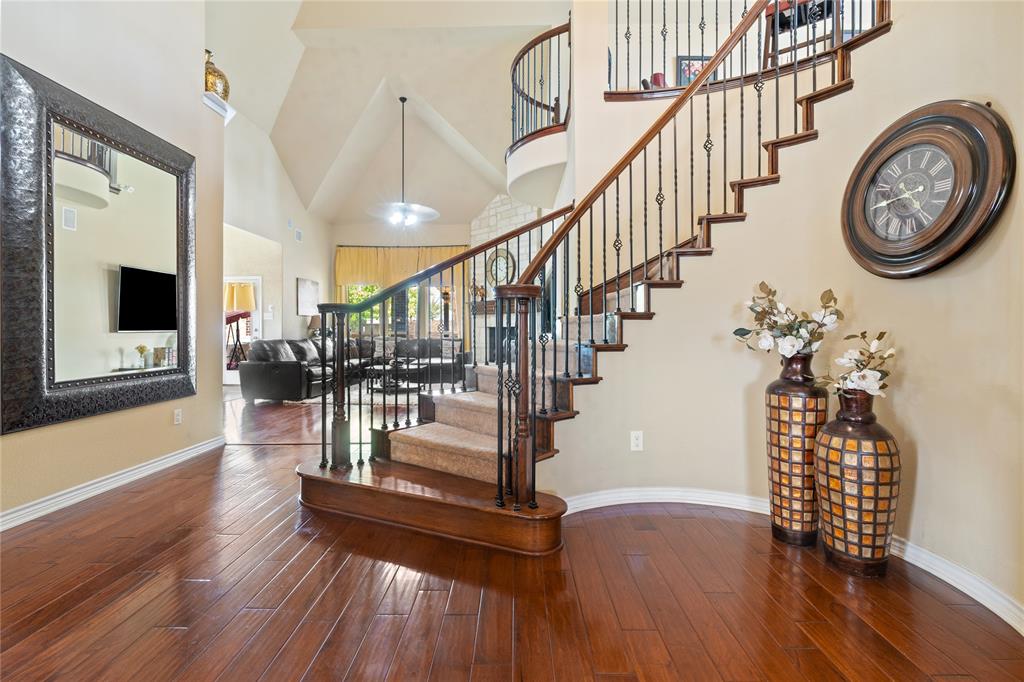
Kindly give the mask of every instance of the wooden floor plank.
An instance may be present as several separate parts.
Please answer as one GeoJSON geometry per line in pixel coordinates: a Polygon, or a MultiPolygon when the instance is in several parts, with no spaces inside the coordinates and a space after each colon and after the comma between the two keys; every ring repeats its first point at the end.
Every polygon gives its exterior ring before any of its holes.
{"type": "Polygon", "coordinates": [[[894,557],[887,577],[875,580],[852,579],[825,562],[821,549],[799,549],[773,542],[766,517],[748,512],[686,504],[630,504],[578,513],[565,518],[566,547],[548,557],[529,559],[374,523],[316,513],[298,505],[295,466],[318,459],[318,404],[261,404],[251,411],[229,403],[234,436],[253,445],[230,445],[0,534],[0,679],[287,680],[403,679],[464,680],[637,680],[806,679],[811,680],[1024,679],[1024,637],[960,591],[894,557]]]}

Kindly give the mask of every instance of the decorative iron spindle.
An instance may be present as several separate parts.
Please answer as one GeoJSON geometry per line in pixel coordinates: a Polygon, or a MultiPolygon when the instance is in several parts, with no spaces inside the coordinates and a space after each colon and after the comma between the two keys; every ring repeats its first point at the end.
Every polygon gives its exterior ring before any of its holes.
{"type": "Polygon", "coordinates": [[[621,312],[621,251],[623,244],[621,240],[620,209],[619,179],[618,175],[615,179],[615,240],[612,245],[615,250],[615,259],[616,263],[615,270],[616,274],[615,283],[616,307],[616,313],[621,312]]]}
{"type": "Polygon", "coordinates": [[[635,262],[634,249],[634,232],[633,189],[633,164],[630,160],[628,167],[628,202],[629,206],[628,215],[629,265],[628,269],[629,273],[630,307],[630,312],[636,312],[636,294],[634,278],[634,266],[635,262]]]}
{"type": "MultiPolygon", "coordinates": [[[[500,508],[505,506],[504,497],[504,446],[503,429],[504,425],[503,412],[503,343],[496,342],[495,357],[497,369],[497,381],[496,385],[497,403],[497,413],[498,417],[497,424],[497,490],[495,498],[496,506],[500,508]]],[[[496,339],[503,339],[505,334],[503,326],[502,306],[503,300],[495,295],[495,325],[496,339]]]]}
{"type": "Polygon", "coordinates": [[[602,204],[602,294],[601,302],[602,326],[604,332],[603,343],[608,344],[607,331],[607,284],[608,280],[607,271],[607,227],[606,204],[605,194],[603,193],[601,198],[602,204]]]}
{"type": "Polygon", "coordinates": [[[663,208],[665,200],[663,189],[662,154],[662,135],[660,130],[657,135],[658,169],[658,189],[655,199],[658,206],[658,259],[659,279],[664,279],[664,271],[663,267],[664,263],[663,224],[663,208]]]}
{"type": "Polygon", "coordinates": [[[589,237],[588,241],[589,251],[588,267],[589,271],[589,286],[588,290],[589,306],[589,322],[590,330],[589,345],[595,344],[594,325],[594,289],[594,241],[593,218],[592,208],[588,213],[589,227],[589,237]]]}

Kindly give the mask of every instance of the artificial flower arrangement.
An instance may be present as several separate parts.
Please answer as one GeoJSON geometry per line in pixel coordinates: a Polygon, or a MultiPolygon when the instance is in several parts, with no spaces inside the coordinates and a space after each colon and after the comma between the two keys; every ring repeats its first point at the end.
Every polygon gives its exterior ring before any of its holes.
{"type": "Polygon", "coordinates": [[[811,314],[804,312],[798,313],[777,299],[777,291],[764,281],[758,284],[759,293],[744,305],[754,314],[754,329],[741,327],[734,330],[733,334],[750,349],[768,352],[776,348],[781,355],[788,358],[797,354],[812,355],[818,350],[826,332],[834,331],[844,314],[837,307],[838,300],[830,288],[820,294],[821,309],[811,314]]]}
{"type": "Polygon", "coordinates": [[[848,349],[842,356],[836,359],[835,363],[846,370],[837,376],[825,375],[816,380],[817,385],[831,388],[838,394],[853,390],[861,390],[873,396],[885,397],[884,389],[888,387],[886,380],[890,375],[890,371],[885,368],[886,362],[895,356],[895,348],[882,348],[882,342],[888,332],[882,331],[869,341],[867,331],[846,336],[844,340],[860,339],[860,346],[848,349]]]}
{"type": "Polygon", "coordinates": [[[149,350],[149,349],[145,344],[141,344],[135,347],[136,351],[139,355],[142,359],[149,350]]]}

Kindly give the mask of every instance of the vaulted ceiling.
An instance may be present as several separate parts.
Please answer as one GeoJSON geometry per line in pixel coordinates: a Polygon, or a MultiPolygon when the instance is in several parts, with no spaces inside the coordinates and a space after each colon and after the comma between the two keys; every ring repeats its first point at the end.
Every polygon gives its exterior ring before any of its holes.
{"type": "Polygon", "coordinates": [[[407,200],[430,205],[441,213],[440,224],[467,224],[505,184],[504,151],[509,142],[510,89],[507,71],[516,52],[534,35],[567,19],[567,0],[377,1],[354,2],[225,0],[207,3],[207,42],[217,64],[230,76],[232,105],[269,135],[302,201],[313,214],[333,224],[370,222],[368,211],[381,202],[400,199],[400,95],[407,95],[407,200]]]}

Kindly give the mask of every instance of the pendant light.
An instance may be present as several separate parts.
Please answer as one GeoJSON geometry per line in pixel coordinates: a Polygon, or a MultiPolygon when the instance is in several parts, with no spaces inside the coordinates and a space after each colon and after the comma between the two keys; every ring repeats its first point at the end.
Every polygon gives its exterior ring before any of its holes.
{"type": "Polygon", "coordinates": [[[424,205],[407,202],[405,195],[405,105],[408,99],[402,95],[399,99],[402,108],[401,137],[401,200],[397,202],[391,202],[382,206],[376,213],[387,219],[391,225],[409,227],[417,224],[434,220],[439,217],[439,213],[434,209],[424,205]]]}

